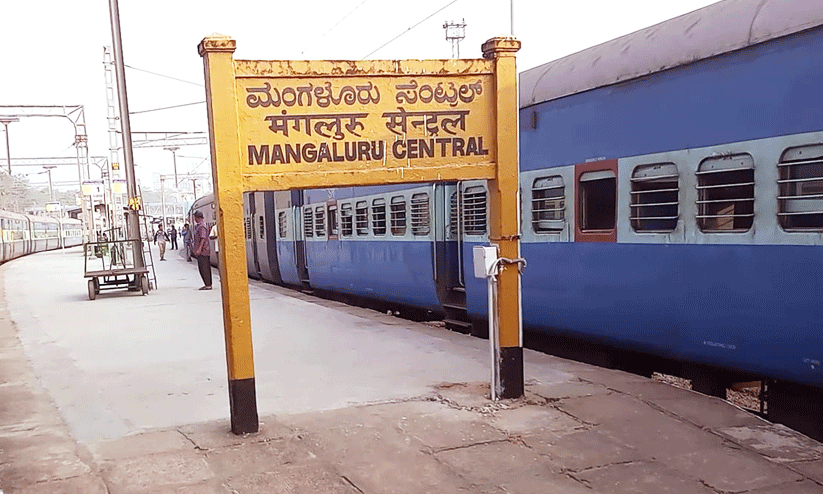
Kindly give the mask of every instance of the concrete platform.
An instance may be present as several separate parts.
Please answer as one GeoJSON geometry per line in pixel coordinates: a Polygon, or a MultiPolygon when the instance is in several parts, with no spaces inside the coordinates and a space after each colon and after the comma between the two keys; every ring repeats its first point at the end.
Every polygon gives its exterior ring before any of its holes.
{"type": "Polygon", "coordinates": [[[147,296],[121,291],[103,292],[96,301],[88,301],[80,250],[38,254],[0,266],[0,491],[34,493],[557,493],[823,493],[823,445],[800,434],[764,421],[725,402],[633,375],[526,351],[527,397],[495,403],[488,400],[488,342],[430,326],[323,300],[255,281],[250,288],[258,402],[261,432],[240,438],[229,433],[227,385],[219,290],[201,291],[196,268],[171,251],[157,266],[160,287],[147,296]]]}

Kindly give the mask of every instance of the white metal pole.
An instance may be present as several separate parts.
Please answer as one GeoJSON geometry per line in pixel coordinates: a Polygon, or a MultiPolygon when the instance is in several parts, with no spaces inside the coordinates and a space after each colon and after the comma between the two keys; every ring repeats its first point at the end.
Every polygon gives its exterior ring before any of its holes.
{"type": "Polygon", "coordinates": [[[510,36],[514,38],[514,0],[510,0],[510,36]]]}
{"type": "Polygon", "coordinates": [[[166,227],[166,218],[165,201],[164,182],[164,178],[162,177],[160,178],[161,186],[161,207],[162,227],[164,232],[166,227]]]}

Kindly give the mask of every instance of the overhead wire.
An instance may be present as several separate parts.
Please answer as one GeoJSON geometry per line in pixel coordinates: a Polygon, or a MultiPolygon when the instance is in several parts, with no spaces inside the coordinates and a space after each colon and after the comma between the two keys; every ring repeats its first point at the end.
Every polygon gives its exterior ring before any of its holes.
{"type": "Polygon", "coordinates": [[[323,38],[330,32],[338,26],[356,11],[364,4],[369,0],[362,0],[357,6],[346,14],[341,18],[332,26],[322,34],[318,38],[314,40],[314,43],[303,50],[300,54],[301,55],[312,48],[323,38]]]}
{"type": "Polygon", "coordinates": [[[136,111],[129,112],[130,115],[133,115],[145,113],[157,111],[172,109],[189,106],[201,104],[205,104],[206,102],[205,100],[203,101],[193,102],[165,107],[136,111]]]}
{"type": "MultiPolygon", "coordinates": [[[[194,82],[171,76],[124,64],[125,67],[137,71],[146,73],[160,77],[180,82],[198,86],[199,87],[204,87],[204,85],[199,83],[194,82]]],[[[129,112],[130,115],[133,115],[177,108],[205,103],[205,101],[200,101],[196,102],[157,108],[153,109],[129,112]]]]}
{"type": "Polygon", "coordinates": [[[368,54],[361,58],[361,61],[365,59],[387,46],[424,22],[428,20],[448,7],[459,1],[460,0],[453,0],[448,3],[436,11],[399,34],[379,47],[374,50],[368,54]]]}
{"type": "Polygon", "coordinates": [[[124,66],[133,70],[150,74],[160,77],[169,79],[201,87],[204,87],[204,84],[194,82],[163,74],[151,71],[144,69],[137,68],[126,64],[124,66]]]}

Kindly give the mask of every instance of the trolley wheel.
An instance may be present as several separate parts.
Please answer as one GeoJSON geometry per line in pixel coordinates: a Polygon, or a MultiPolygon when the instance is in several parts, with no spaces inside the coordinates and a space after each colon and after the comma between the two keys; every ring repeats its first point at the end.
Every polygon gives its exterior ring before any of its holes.
{"type": "Polygon", "coordinates": [[[95,288],[95,279],[90,279],[88,282],[88,296],[90,300],[95,300],[97,293],[96,289],[95,288]]]}
{"type": "Polygon", "coordinates": [[[99,294],[100,292],[100,282],[98,278],[96,277],[92,279],[94,283],[95,294],[99,294]]]}
{"type": "Polygon", "coordinates": [[[148,276],[144,275],[141,275],[140,283],[141,289],[143,295],[147,295],[149,291],[149,281],[148,276]]]}

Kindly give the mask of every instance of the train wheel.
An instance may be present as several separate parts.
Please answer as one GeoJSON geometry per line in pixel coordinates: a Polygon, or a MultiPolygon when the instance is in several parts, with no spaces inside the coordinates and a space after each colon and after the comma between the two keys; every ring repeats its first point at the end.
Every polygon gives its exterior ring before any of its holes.
{"type": "Polygon", "coordinates": [[[90,279],[88,282],[88,296],[90,300],[95,300],[97,293],[95,289],[95,282],[94,284],[95,279],[90,279]]]}
{"type": "Polygon", "coordinates": [[[143,275],[139,278],[141,278],[140,282],[141,290],[143,295],[147,295],[149,291],[149,283],[148,276],[144,275],[143,275]]]}

